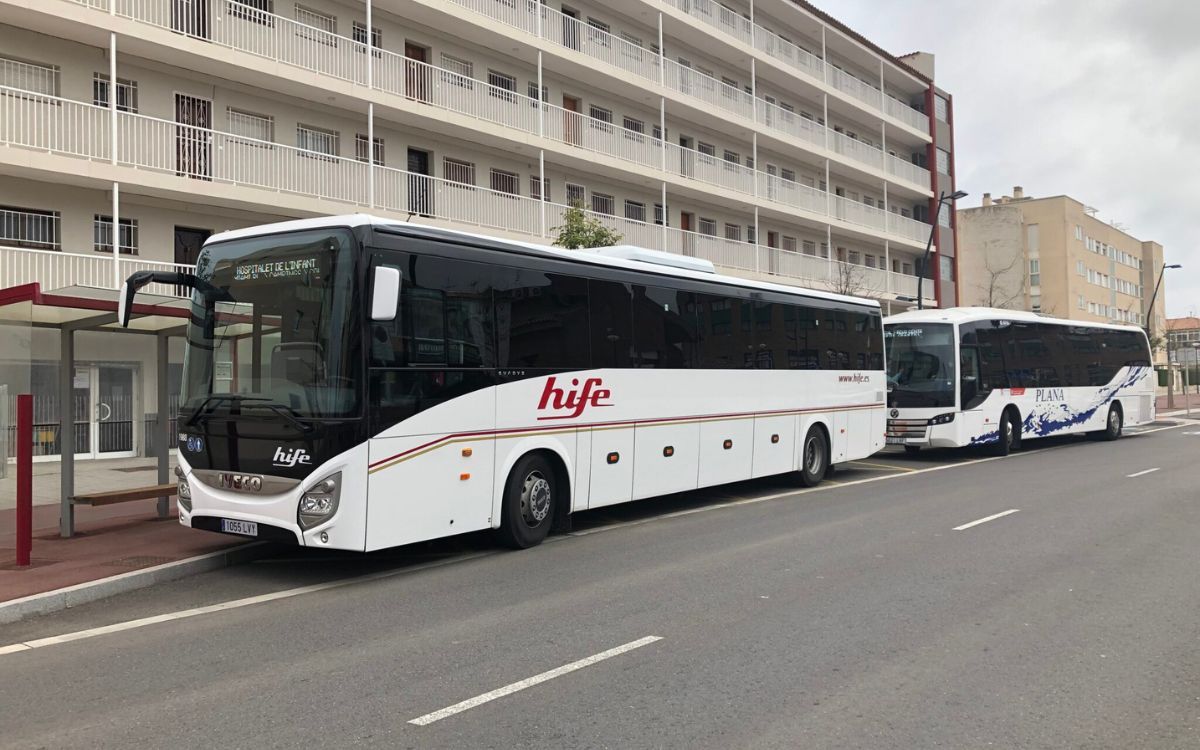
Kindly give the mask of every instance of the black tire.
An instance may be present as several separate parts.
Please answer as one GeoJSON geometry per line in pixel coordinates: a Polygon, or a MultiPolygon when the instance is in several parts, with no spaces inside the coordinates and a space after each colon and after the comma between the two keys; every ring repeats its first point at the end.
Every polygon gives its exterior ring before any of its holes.
{"type": "Polygon", "coordinates": [[[1102,439],[1108,441],[1114,441],[1121,437],[1123,430],[1123,412],[1121,407],[1118,403],[1114,403],[1109,410],[1106,422],[1106,428],[1101,434],[1102,439]]]}
{"type": "Polygon", "coordinates": [[[903,445],[904,450],[907,454],[914,455],[920,452],[922,446],[914,445],[903,445]]]}
{"type": "Polygon", "coordinates": [[[501,511],[501,524],[498,534],[500,542],[515,549],[524,549],[538,545],[546,538],[554,522],[555,506],[558,492],[557,475],[551,463],[542,455],[530,454],[521,458],[513,468],[506,482],[501,511]]]}
{"type": "Polygon", "coordinates": [[[829,458],[829,444],[824,431],[820,426],[814,425],[809,430],[802,444],[801,457],[801,468],[798,473],[800,483],[806,487],[815,487],[826,476],[831,466],[829,458]]]}
{"type": "Polygon", "coordinates": [[[1020,425],[1015,410],[1010,408],[1005,410],[1002,416],[1000,425],[998,427],[998,440],[992,450],[993,455],[1006,456],[1020,447],[1020,425]]]}

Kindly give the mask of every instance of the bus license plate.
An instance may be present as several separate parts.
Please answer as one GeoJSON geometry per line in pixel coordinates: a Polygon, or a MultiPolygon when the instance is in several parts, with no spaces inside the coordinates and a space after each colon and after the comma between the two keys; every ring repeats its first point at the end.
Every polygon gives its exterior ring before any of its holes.
{"type": "Polygon", "coordinates": [[[257,536],[257,523],[239,520],[221,519],[221,528],[222,532],[230,533],[247,536],[257,536]]]}
{"type": "Polygon", "coordinates": [[[899,445],[905,443],[906,439],[901,437],[886,437],[885,444],[892,445],[899,445]]]}

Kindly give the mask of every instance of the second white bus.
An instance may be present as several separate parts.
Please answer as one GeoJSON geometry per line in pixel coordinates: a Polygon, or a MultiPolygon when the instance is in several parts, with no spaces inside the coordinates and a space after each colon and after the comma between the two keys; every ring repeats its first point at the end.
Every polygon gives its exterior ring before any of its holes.
{"type": "Polygon", "coordinates": [[[889,415],[886,441],[914,452],[924,447],[986,446],[1003,455],[1018,447],[1023,440],[1054,435],[1088,433],[1111,440],[1120,437],[1125,426],[1144,424],[1155,419],[1155,394],[1149,342],[1143,331],[1135,327],[1056,319],[1031,313],[987,308],[951,308],[942,310],[910,311],[885,318],[889,415]]]}

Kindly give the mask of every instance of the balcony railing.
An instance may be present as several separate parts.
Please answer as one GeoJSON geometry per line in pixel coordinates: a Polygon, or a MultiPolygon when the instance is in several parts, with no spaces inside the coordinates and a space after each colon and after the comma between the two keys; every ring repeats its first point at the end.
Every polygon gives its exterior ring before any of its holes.
{"type": "MultiPolygon", "coordinates": [[[[223,46],[330,77],[362,85],[495,124],[537,134],[537,104],[513,92],[442,69],[289,19],[226,0],[188,7],[197,9],[184,14],[175,0],[116,0],[117,14],[223,46]]],[[[767,129],[823,148],[826,128],[711,76],[659,56],[651,50],[529,0],[451,0],[457,4],[610,65],[700,101],[707,110],[714,109],[758,123],[767,129]]],[[[849,161],[881,170],[884,158],[881,151],[862,145],[837,151],[849,161]]],[[[927,169],[890,164],[886,173],[924,188],[931,183],[927,169]]],[[[791,50],[785,55],[809,63],[812,55],[765,30],[759,34],[772,49],[791,50]]],[[[712,12],[720,29],[727,24],[721,18],[732,13],[718,4],[712,12]]],[[[72,0],[96,8],[95,0],[72,0]]],[[[571,134],[564,132],[559,140],[571,141],[571,134]]]]}
{"type": "Polygon", "coordinates": [[[5,209],[0,209],[0,245],[9,245],[44,250],[61,250],[61,224],[59,214],[50,212],[36,212],[5,209]]]}
{"type": "MultiPolygon", "coordinates": [[[[929,123],[927,115],[890,96],[882,97],[878,87],[824,61],[819,57],[780,36],[774,32],[711,0],[663,0],[668,4],[713,28],[722,32],[813,79],[827,83],[872,109],[892,117],[925,134],[929,134],[929,123]]],[[[480,5],[484,0],[471,0],[470,5],[480,5]]],[[[492,0],[502,5],[506,0],[492,0]]],[[[452,1],[469,4],[463,0],[452,1]]]]}
{"type": "MultiPolygon", "coordinates": [[[[143,115],[118,112],[117,164],[177,176],[191,189],[196,182],[237,185],[318,198],[356,208],[367,207],[545,239],[567,207],[514,194],[377,165],[338,156],[176,123],[143,115]],[[375,203],[371,206],[370,184],[375,181],[375,203]]],[[[111,112],[101,107],[0,87],[0,144],[105,161],[110,160],[109,131],[111,112]]],[[[667,160],[696,179],[709,179],[748,192],[761,191],[765,200],[824,215],[828,206],[826,193],[705,154],[672,146],[667,160]]],[[[721,266],[747,271],[785,274],[762,267],[760,252],[753,244],[601,214],[592,214],[636,244],[706,258],[721,266]]],[[[45,255],[66,257],[61,253],[31,250],[17,259],[6,258],[0,266],[5,286],[28,279],[65,287],[82,279],[91,286],[108,284],[95,263],[109,256],[72,255],[68,261],[46,260],[45,255]],[[66,276],[42,275],[41,263],[55,264],[66,276]]],[[[882,230],[915,234],[907,224],[893,226],[883,211],[837,197],[834,201],[834,218],[882,230]]],[[[662,148],[659,140],[611,126],[595,137],[624,139],[634,134],[642,139],[638,148],[662,148]]],[[[795,276],[807,283],[834,284],[835,263],[825,276],[795,276]]],[[[131,269],[154,261],[121,258],[131,269]]]]}

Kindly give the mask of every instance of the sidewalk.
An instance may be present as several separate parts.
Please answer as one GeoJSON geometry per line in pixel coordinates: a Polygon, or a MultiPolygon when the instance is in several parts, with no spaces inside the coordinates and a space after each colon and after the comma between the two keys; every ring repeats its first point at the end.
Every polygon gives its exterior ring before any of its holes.
{"type": "Polygon", "coordinates": [[[15,568],[15,550],[14,509],[0,510],[0,603],[77,584],[89,582],[242,545],[248,540],[180,527],[173,502],[168,519],[157,519],[155,499],[112,506],[78,508],[76,512],[76,535],[68,540],[58,534],[58,506],[35,505],[32,565],[27,568],[15,568]]]}

